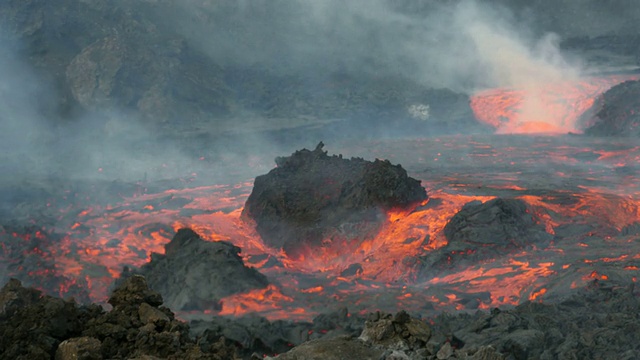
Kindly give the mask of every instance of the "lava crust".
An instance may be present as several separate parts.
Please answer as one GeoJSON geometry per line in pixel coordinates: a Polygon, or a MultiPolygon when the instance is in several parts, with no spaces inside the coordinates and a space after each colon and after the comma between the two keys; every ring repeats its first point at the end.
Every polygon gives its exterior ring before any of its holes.
{"type": "Polygon", "coordinates": [[[467,204],[457,213],[451,219],[444,228],[444,233],[448,241],[447,245],[426,255],[423,260],[428,270],[433,266],[440,268],[449,268],[463,264],[467,265],[500,257],[505,254],[517,252],[535,245],[546,247],[553,236],[546,232],[539,218],[530,210],[525,202],[519,199],[497,198],[486,202],[474,201],[467,204]]]}
{"type": "Polygon", "coordinates": [[[589,113],[595,113],[595,116],[590,120],[591,126],[585,130],[585,134],[595,136],[640,136],[640,103],[637,102],[640,95],[640,81],[627,81],[613,87],[607,91],[598,99],[589,113]]]}
{"type": "Polygon", "coordinates": [[[220,310],[219,299],[233,294],[266,287],[268,283],[266,277],[253,268],[246,267],[239,255],[241,249],[227,242],[219,241],[212,242],[203,240],[194,230],[184,228],[179,230],[170,242],[165,245],[165,254],[152,253],[151,261],[138,269],[130,270],[126,267],[121,278],[127,278],[134,273],[145,276],[151,287],[157,290],[164,298],[167,305],[173,309],[180,310],[220,310]]]}
{"type": "Polygon", "coordinates": [[[175,319],[173,312],[162,306],[162,296],[149,288],[144,277],[132,276],[122,283],[114,292],[109,300],[114,309],[106,313],[99,305],[78,306],[76,302],[48,296],[33,288],[24,288],[18,280],[12,279],[0,291],[0,358],[4,359],[57,360],[83,359],[88,360],[111,359],[194,359],[218,360],[235,358],[235,349],[224,345],[223,339],[203,352],[189,335],[189,325],[175,319]]]}
{"type": "Polygon", "coordinates": [[[384,210],[399,208],[409,208],[427,199],[426,190],[420,185],[420,181],[407,176],[407,172],[399,165],[393,165],[388,161],[376,160],[372,162],[359,158],[343,159],[341,155],[328,156],[321,143],[312,151],[303,149],[290,156],[275,159],[278,167],[255,179],[254,187],[244,207],[243,216],[255,220],[258,231],[265,243],[275,248],[283,248],[289,255],[294,255],[301,244],[318,245],[322,243],[342,241],[348,243],[374,236],[378,231],[384,217],[384,210]]]}

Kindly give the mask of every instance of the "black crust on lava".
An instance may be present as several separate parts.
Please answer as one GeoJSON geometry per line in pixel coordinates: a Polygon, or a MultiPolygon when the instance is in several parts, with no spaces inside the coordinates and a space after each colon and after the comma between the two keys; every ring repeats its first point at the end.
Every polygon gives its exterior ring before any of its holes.
{"type": "Polygon", "coordinates": [[[244,207],[243,217],[253,219],[256,223],[258,232],[266,243],[275,248],[283,248],[288,252],[294,251],[300,243],[318,245],[324,240],[339,236],[350,242],[375,235],[379,228],[384,210],[395,208],[408,208],[427,199],[426,190],[420,185],[420,181],[409,177],[406,171],[399,165],[393,165],[387,160],[367,161],[361,158],[344,159],[341,155],[328,156],[321,141],[314,150],[301,149],[288,157],[276,158],[277,167],[267,174],[256,177],[253,190],[244,207]]]}

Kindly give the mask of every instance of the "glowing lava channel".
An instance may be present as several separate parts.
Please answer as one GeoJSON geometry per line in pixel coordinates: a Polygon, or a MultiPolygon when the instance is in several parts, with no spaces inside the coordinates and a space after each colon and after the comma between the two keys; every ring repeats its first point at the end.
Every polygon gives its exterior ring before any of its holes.
{"type": "MultiPolygon", "coordinates": [[[[317,313],[346,304],[352,312],[380,310],[393,311],[402,308],[410,310],[484,308],[541,299],[593,279],[608,279],[617,276],[607,266],[615,266],[630,278],[636,279],[640,266],[640,242],[633,233],[626,237],[619,234],[627,227],[640,223],[640,191],[634,172],[617,174],[615,168],[638,162],[640,149],[635,142],[614,145],[593,139],[586,148],[584,138],[572,146],[569,138],[491,137],[486,142],[458,137],[440,139],[357,144],[368,151],[379,150],[387,155],[439,154],[430,162],[418,161],[417,178],[422,178],[430,196],[430,201],[411,212],[391,211],[387,213],[387,222],[375,238],[365,240],[347,252],[335,244],[309,249],[304,258],[289,259],[281,250],[266,247],[251,225],[240,218],[242,207],[251,190],[251,182],[170,190],[154,194],[139,195],[107,207],[66,209],[54,232],[66,234],[44,251],[54,257],[56,273],[87,287],[92,301],[105,302],[110,286],[125,266],[139,267],[150,260],[150,252],[162,252],[178,228],[189,226],[209,241],[226,240],[240,247],[246,264],[255,267],[272,281],[268,288],[222,298],[222,310],[203,312],[237,316],[255,311],[268,318],[310,319],[317,313]],[[528,204],[548,233],[560,237],[548,247],[476,262],[470,266],[444,270],[420,268],[421,257],[448,244],[443,229],[452,216],[471,200],[487,201],[501,194],[522,200],[528,204]],[[562,228],[567,225],[586,228],[588,232],[561,238],[562,228]],[[553,168],[549,176],[539,177],[540,166],[553,168]],[[513,141],[531,140],[528,146],[513,147],[513,141]],[[435,164],[457,167],[432,170],[435,164]]],[[[63,295],[73,283],[64,284],[54,293],[63,295]]],[[[45,234],[37,233],[33,237],[46,238],[45,234]]]]}
{"type": "Polygon", "coordinates": [[[612,87],[625,81],[639,79],[640,75],[614,75],[610,76],[586,78],[580,81],[566,81],[535,86],[525,89],[491,89],[478,92],[471,97],[470,105],[477,119],[482,122],[495,128],[497,134],[522,134],[545,133],[549,134],[576,133],[582,133],[583,129],[579,123],[580,117],[591,108],[597,97],[612,87]]]}

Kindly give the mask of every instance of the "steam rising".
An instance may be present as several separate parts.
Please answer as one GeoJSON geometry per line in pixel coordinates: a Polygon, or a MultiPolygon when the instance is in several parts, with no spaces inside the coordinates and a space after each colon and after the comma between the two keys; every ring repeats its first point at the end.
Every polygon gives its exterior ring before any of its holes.
{"type": "Polygon", "coordinates": [[[241,1],[238,6],[232,7],[226,2],[216,2],[216,6],[185,7],[185,13],[193,17],[205,14],[212,19],[209,26],[193,22],[183,23],[184,34],[220,62],[230,64],[260,65],[271,70],[289,74],[311,74],[321,76],[333,73],[367,73],[369,77],[402,76],[430,87],[451,89],[455,91],[472,94],[479,89],[501,87],[527,90],[529,95],[522,107],[521,122],[547,122],[556,127],[555,120],[539,106],[547,84],[579,79],[581,72],[580,62],[575,59],[569,61],[561,54],[558,35],[526,27],[537,19],[531,15],[528,22],[508,9],[495,3],[474,1],[431,2],[370,0],[338,1],[241,1]],[[222,36],[214,36],[220,23],[229,30],[222,36]]]}
{"type": "MultiPolygon", "coordinates": [[[[320,1],[286,0],[245,0],[195,1],[179,2],[181,11],[157,12],[169,31],[180,32],[192,46],[199,47],[222,66],[247,66],[287,75],[305,75],[310,87],[315,85],[312,79],[354,73],[375,77],[395,76],[404,77],[429,87],[450,89],[469,94],[487,87],[511,87],[527,90],[530,94],[521,119],[552,122],[540,109],[538,96],[547,84],[580,77],[580,66],[565,59],[558,48],[559,37],[550,33],[539,36],[541,29],[527,29],[520,16],[494,3],[474,1],[442,1],[326,0],[320,1]]],[[[202,165],[183,153],[168,137],[152,133],[132,114],[123,109],[110,109],[63,121],[51,115],[50,106],[54,89],[28,66],[29,60],[20,54],[20,45],[3,37],[0,61],[0,83],[2,169],[9,173],[36,174],[54,174],[69,177],[139,180],[146,176],[171,177],[202,170],[202,165]]],[[[254,136],[236,146],[242,148],[254,143],[258,148],[275,150],[274,144],[266,138],[254,136]]],[[[233,158],[236,150],[230,149],[227,159],[233,158]]]]}
{"type": "MultiPolygon", "coordinates": [[[[549,128],[569,131],[541,107],[548,85],[581,79],[583,72],[579,59],[568,59],[559,49],[560,35],[530,25],[536,22],[535,16],[524,22],[522,15],[491,1],[347,0],[185,0],[178,2],[158,0],[147,3],[172,4],[150,16],[169,31],[180,33],[189,45],[200,49],[223,68],[250,68],[283,76],[299,77],[308,87],[314,89],[327,79],[355,74],[364,78],[402,77],[431,88],[445,88],[471,95],[483,89],[501,87],[526,91],[520,123],[549,123],[549,128]]],[[[0,183],[0,213],[11,210],[5,203],[21,201],[6,193],[4,183],[23,183],[28,179],[87,180],[92,183],[113,181],[140,182],[198,176],[204,184],[238,182],[268,171],[276,155],[288,154],[300,146],[310,147],[316,143],[282,144],[252,128],[236,128],[234,140],[225,139],[217,118],[206,119],[210,124],[195,124],[213,133],[210,139],[194,141],[199,134],[191,136],[177,123],[173,132],[149,125],[128,109],[112,107],[61,119],[54,110],[55,88],[36,71],[17,40],[0,36],[0,169],[5,175],[0,183]],[[260,154],[257,165],[248,160],[248,154],[260,154]]],[[[465,166],[474,171],[475,157],[462,157],[451,155],[439,162],[446,171],[465,166]]],[[[436,108],[419,101],[407,109],[411,115],[426,122],[436,108]]],[[[539,175],[535,164],[528,166],[522,176],[531,176],[532,186],[536,186],[539,175]]],[[[278,88],[265,90],[265,96],[278,97],[278,88]]],[[[545,178],[554,178],[563,185],[565,181],[553,174],[545,178]]],[[[512,128],[501,128],[502,133],[517,132],[512,128]]],[[[235,109],[238,113],[251,115],[249,110],[235,109]]],[[[524,163],[529,154],[525,151],[520,157],[524,163]]],[[[365,156],[371,155],[370,149],[361,149],[365,156]]],[[[435,229],[431,224],[422,228],[435,229]]]]}
{"type": "Polygon", "coordinates": [[[377,76],[399,75],[418,80],[426,85],[470,92],[480,87],[514,87],[529,83],[571,78],[577,76],[578,69],[563,58],[558,47],[558,36],[549,33],[538,39],[516,19],[507,8],[470,1],[436,2],[391,2],[383,0],[359,0],[351,1],[327,0],[315,2],[314,1],[240,1],[238,6],[231,8],[219,5],[198,7],[185,5],[185,13],[191,18],[205,14],[211,18],[210,25],[192,22],[181,28],[186,36],[207,50],[212,57],[221,62],[255,64],[292,73],[308,71],[317,73],[342,71],[353,72],[367,71],[377,76]],[[214,36],[219,26],[221,21],[229,31],[220,36],[214,36]]]}

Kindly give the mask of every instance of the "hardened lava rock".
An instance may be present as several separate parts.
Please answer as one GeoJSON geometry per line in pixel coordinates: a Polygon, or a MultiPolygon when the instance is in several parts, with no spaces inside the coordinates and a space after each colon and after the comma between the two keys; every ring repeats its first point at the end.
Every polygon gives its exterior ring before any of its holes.
{"type": "Polygon", "coordinates": [[[201,349],[189,335],[189,326],[175,318],[174,313],[162,305],[162,296],[150,289],[144,277],[132,276],[124,281],[114,292],[109,301],[113,309],[107,312],[97,305],[79,305],[72,301],[44,295],[39,291],[31,288],[24,288],[18,280],[12,279],[0,290],[0,359],[61,360],[140,359],[183,359],[220,360],[235,359],[235,347],[225,345],[225,339],[211,340],[207,350],[201,349]]]}
{"type": "Polygon", "coordinates": [[[452,268],[463,264],[470,265],[482,261],[499,257],[528,248],[534,245],[544,247],[552,240],[552,235],[546,232],[540,220],[524,201],[519,199],[497,198],[486,202],[474,201],[467,204],[457,213],[453,216],[444,229],[444,233],[448,241],[447,245],[432,252],[425,256],[422,262],[423,270],[429,272],[434,268],[452,268]]]}
{"type": "Polygon", "coordinates": [[[627,81],[613,87],[604,93],[587,113],[591,114],[595,114],[592,118],[587,120],[585,134],[593,136],[611,136],[634,137],[640,136],[640,81],[627,81]]]}
{"type": "Polygon", "coordinates": [[[302,149],[287,157],[276,158],[277,167],[267,174],[256,177],[253,190],[244,207],[243,216],[254,220],[259,234],[267,244],[275,248],[282,248],[291,255],[302,244],[317,246],[324,241],[342,241],[351,242],[375,236],[384,218],[384,211],[393,208],[409,208],[427,199],[427,195],[419,180],[411,178],[400,165],[394,165],[386,160],[367,161],[360,158],[345,159],[340,155],[329,156],[323,149],[322,141],[314,150],[302,149]]]}
{"type": "Polygon", "coordinates": [[[253,268],[245,266],[242,259],[239,255],[241,249],[225,241],[205,241],[197,233],[190,229],[186,228],[179,230],[170,242],[165,245],[165,254],[152,253],[151,261],[140,268],[123,272],[123,279],[135,273],[143,275],[150,286],[161,294],[166,305],[175,310],[220,310],[219,299],[233,294],[266,287],[268,282],[266,277],[253,268]]]}

